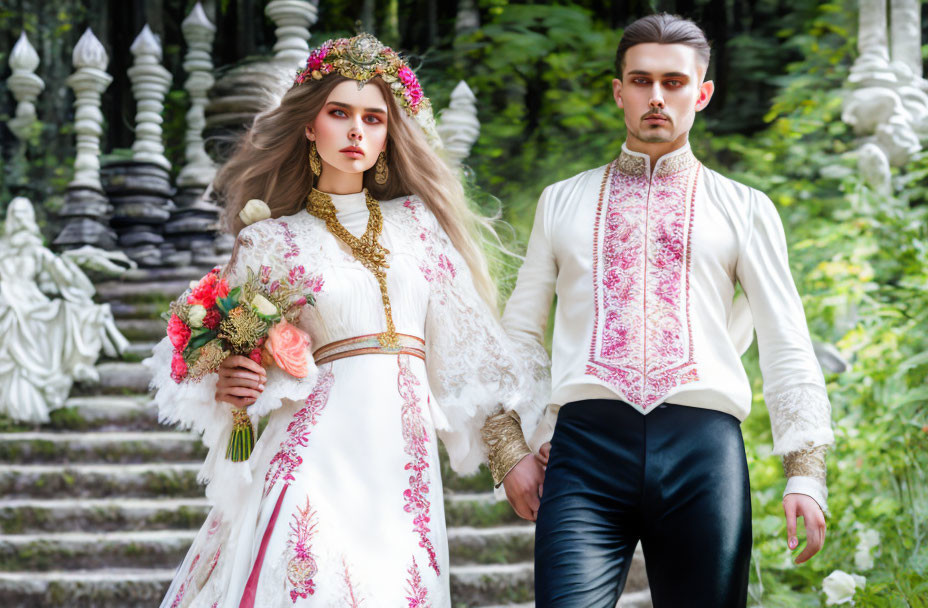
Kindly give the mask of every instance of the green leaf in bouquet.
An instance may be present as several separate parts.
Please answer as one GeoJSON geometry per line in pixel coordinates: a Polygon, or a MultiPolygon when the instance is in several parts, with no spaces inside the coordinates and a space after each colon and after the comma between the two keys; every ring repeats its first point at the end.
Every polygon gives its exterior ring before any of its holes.
{"type": "Polygon", "coordinates": [[[224,298],[217,298],[216,305],[224,317],[228,315],[229,311],[240,305],[239,298],[241,294],[241,287],[235,287],[229,291],[228,295],[224,298]]]}
{"type": "Polygon", "coordinates": [[[199,349],[211,341],[217,338],[219,332],[205,328],[199,328],[192,333],[185,351],[193,351],[199,349]]]}

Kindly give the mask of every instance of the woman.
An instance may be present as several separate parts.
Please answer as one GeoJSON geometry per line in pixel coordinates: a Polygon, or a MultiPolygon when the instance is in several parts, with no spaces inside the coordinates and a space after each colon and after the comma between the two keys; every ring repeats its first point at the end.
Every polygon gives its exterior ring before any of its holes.
{"type": "Polygon", "coordinates": [[[238,230],[236,248],[224,273],[231,285],[241,283],[249,270],[300,280],[316,301],[302,310],[298,325],[310,335],[315,363],[310,377],[299,380],[241,357],[228,357],[219,373],[199,383],[174,383],[170,378],[171,343],[164,339],[150,360],[162,419],[201,430],[210,452],[201,476],[211,480],[206,493],[213,506],[162,606],[230,607],[325,606],[450,606],[448,554],[436,436],[443,438],[453,469],[472,473],[485,458],[480,426],[498,407],[525,412],[537,386],[523,370],[495,315],[495,290],[474,235],[481,219],[467,210],[461,185],[433,151],[415,120],[428,129],[431,112],[414,75],[395,53],[368,35],[328,42],[314,51],[277,108],[259,117],[214,183],[227,198],[228,216],[238,230]],[[253,418],[270,413],[269,423],[244,464],[222,460],[231,425],[228,404],[247,408],[253,418]],[[272,216],[243,228],[237,213],[251,197],[266,199],[272,216]]]}

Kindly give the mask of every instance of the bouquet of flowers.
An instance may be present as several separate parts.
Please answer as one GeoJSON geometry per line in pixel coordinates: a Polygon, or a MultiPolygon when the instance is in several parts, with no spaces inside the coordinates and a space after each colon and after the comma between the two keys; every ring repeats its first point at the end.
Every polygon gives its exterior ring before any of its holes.
{"type": "MultiPolygon", "coordinates": [[[[262,266],[257,274],[249,267],[245,283],[231,288],[217,266],[172,303],[165,317],[168,322],[167,333],[174,348],[171,377],[177,383],[187,380],[198,381],[210,373],[217,371],[224,359],[233,354],[246,356],[266,367],[275,364],[293,377],[303,378],[309,374],[307,351],[309,336],[293,324],[302,306],[315,303],[312,293],[303,293],[303,283],[294,284],[287,280],[271,280],[269,266],[262,266]]],[[[234,425],[226,457],[235,462],[247,461],[254,444],[254,429],[244,408],[233,408],[234,425]]]]}

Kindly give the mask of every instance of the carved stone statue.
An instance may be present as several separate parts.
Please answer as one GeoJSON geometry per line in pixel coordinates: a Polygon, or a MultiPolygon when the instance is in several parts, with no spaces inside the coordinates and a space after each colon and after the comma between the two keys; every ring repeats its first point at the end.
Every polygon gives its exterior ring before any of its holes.
{"type": "Polygon", "coordinates": [[[109,305],[93,303],[94,286],[73,260],[66,256],[59,257],[44,247],[31,202],[25,198],[19,197],[12,200],[7,210],[3,235],[0,239],[0,337],[0,412],[20,421],[47,422],[49,412],[63,406],[74,381],[99,381],[94,365],[102,348],[107,355],[116,356],[128,346],[128,342],[116,328],[109,305]]]}

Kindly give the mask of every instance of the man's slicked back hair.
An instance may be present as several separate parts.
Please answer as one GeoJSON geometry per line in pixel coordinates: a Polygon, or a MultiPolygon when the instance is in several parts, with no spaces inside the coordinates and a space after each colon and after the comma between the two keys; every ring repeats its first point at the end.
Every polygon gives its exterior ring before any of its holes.
{"type": "Polygon", "coordinates": [[[689,46],[695,50],[698,60],[707,68],[710,60],[711,48],[705,33],[696,23],[677,15],[671,15],[667,13],[660,13],[647,16],[635,21],[625,29],[616,53],[615,63],[616,77],[621,80],[624,67],[624,61],[627,50],[633,46],[646,43],[671,44],[681,44],[689,46]]]}

